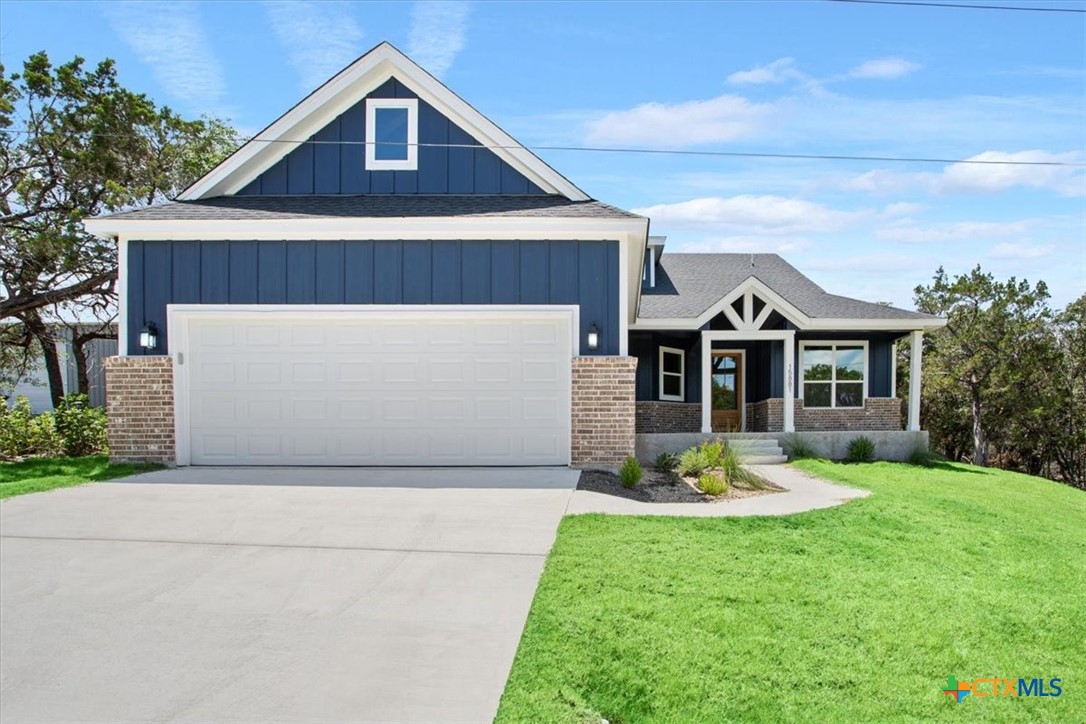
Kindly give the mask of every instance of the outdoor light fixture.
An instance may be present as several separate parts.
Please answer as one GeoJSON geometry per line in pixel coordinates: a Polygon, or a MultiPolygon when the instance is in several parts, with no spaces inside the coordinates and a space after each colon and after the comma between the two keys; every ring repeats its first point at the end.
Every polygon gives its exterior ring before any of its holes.
{"type": "Polygon", "coordinates": [[[147,322],[140,332],[139,341],[139,346],[145,350],[152,350],[156,348],[158,343],[158,333],[157,328],[153,322],[147,322]]]}
{"type": "Polygon", "coordinates": [[[599,346],[599,330],[594,322],[589,328],[587,336],[587,345],[590,350],[596,350],[599,346]]]}

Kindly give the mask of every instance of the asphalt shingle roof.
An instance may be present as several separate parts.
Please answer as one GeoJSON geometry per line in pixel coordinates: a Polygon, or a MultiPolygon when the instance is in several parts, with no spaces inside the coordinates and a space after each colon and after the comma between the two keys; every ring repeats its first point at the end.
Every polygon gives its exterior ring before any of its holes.
{"type": "Polygon", "coordinates": [[[734,254],[664,253],[655,274],[656,287],[643,289],[638,317],[642,319],[695,319],[750,277],[755,277],[811,318],[870,319],[936,319],[929,315],[849,298],[828,293],[776,254],[734,254]]]}
{"type": "Polygon", "coordinates": [[[255,196],[227,196],[191,201],[176,201],[136,210],[114,214],[109,218],[151,221],[166,220],[194,220],[211,221],[308,219],[333,217],[344,218],[479,217],[630,218],[642,218],[599,201],[573,201],[561,196],[545,195],[410,195],[321,195],[255,196]]]}

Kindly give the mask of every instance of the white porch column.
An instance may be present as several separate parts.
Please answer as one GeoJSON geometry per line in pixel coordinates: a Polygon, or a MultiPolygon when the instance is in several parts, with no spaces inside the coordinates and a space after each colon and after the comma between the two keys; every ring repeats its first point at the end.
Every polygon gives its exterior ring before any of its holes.
{"type": "Polygon", "coordinates": [[[908,419],[907,430],[912,431],[920,431],[920,403],[922,374],[923,330],[916,330],[911,333],[910,368],[908,400],[908,419]]]}
{"type": "Polygon", "coordinates": [[[703,331],[701,338],[702,351],[701,356],[702,398],[702,418],[701,429],[702,433],[712,433],[711,412],[711,351],[712,343],[703,331]]]}
{"type": "Polygon", "coordinates": [[[795,358],[795,340],[794,332],[785,337],[783,344],[784,351],[783,370],[784,376],[783,427],[785,433],[795,432],[794,417],[794,402],[795,398],[793,365],[795,358]]]}

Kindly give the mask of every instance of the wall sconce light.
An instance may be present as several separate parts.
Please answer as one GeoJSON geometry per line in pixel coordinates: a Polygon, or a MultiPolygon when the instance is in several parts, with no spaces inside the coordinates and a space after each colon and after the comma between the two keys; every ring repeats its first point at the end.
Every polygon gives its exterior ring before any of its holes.
{"type": "Polygon", "coordinates": [[[589,326],[587,337],[587,345],[590,350],[596,350],[599,346],[599,330],[594,322],[589,326]]]}
{"type": "Polygon", "coordinates": [[[156,348],[158,343],[158,331],[156,325],[152,322],[147,322],[140,332],[139,339],[139,344],[142,349],[147,350],[152,350],[156,348]]]}

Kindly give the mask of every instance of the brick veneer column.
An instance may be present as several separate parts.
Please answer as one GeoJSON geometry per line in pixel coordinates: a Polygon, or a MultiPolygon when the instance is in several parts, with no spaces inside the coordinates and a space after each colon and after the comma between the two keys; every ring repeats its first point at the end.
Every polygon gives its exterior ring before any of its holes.
{"type": "Polygon", "coordinates": [[[637,359],[633,357],[595,357],[573,357],[572,362],[572,398],[571,421],[572,425],[571,462],[572,467],[586,467],[590,466],[619,467],[627,455],[633,454],[635,445],[635,378],[637,359]]]}
{"type": "Polygon", "coordinates": [[[109,445],[111,461],[148,462],[171,464],[175,462],[175,442],[172,358],[167,356],[111,357],[105,363],[109,445]]]}

